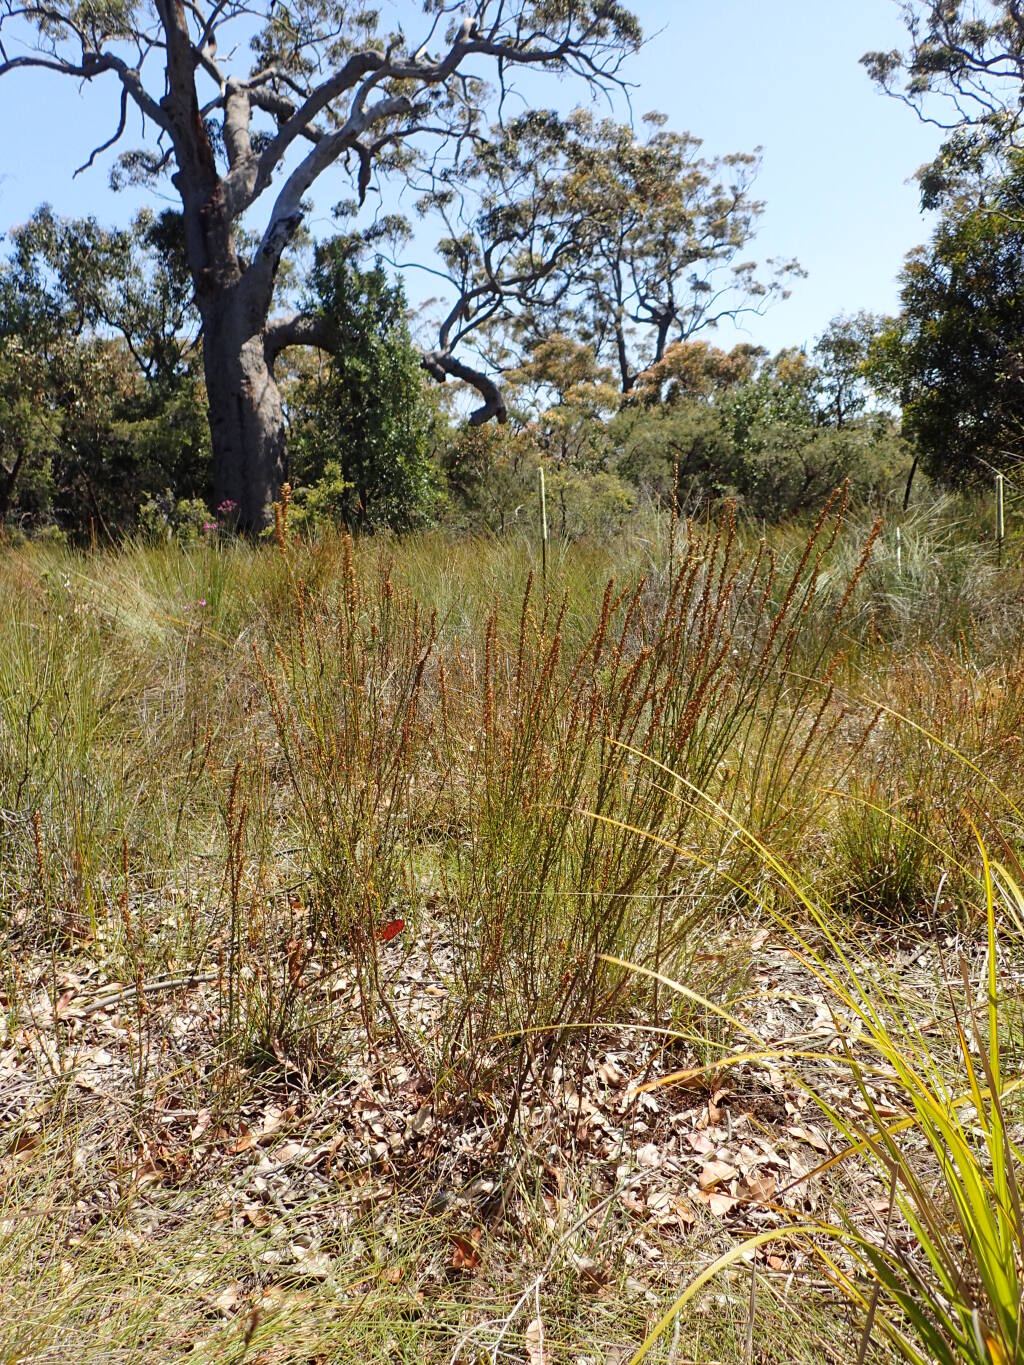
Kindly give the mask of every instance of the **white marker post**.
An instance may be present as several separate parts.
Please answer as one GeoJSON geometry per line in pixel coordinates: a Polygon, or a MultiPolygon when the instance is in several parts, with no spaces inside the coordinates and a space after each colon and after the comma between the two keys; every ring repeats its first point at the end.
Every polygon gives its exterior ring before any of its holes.
{"type": "Polygon", "coordinates": [[[548,533],[546,511],[545,477],[543,466],[539,469],[540,479],[541,540],[542,544],[542,578],[546,584],[547,553],[548,533]]]}
{"type": "Polygon", "coordinates": [[[901,528],[897,526],[896,531],[896,551],[897,573],[900,578],[902,575],[902,553],[901,528]]]}
{"type": "Polygon", "coordinates": [[[996,510],[997,528],[998,562],[1001,566],[1004,537],[1005,535],[1004,502],[1004,477],[1002,473],[996,473],[996,510]]]}

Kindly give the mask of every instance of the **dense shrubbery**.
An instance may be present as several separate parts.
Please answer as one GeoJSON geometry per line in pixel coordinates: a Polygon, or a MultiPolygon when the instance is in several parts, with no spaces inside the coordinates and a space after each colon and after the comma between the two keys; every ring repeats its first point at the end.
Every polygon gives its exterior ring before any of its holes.
{"type": "Polygon", "coordinates": [[[407,329],[403,287],[390,283],[380,263],[367,272],[359,269],[343,240],[319,249],[309,282],[310,304],[327,325],[331,349],[300,369],[286,394],[290,413],[289,472],[299,519],[309,526],[325,521],[354,530],[409,529],[431,518],[436,497],[435,468],[430,457],[438,439],[438,410],[407,329]]]}
{"type": "Polygon", "coordinates": [[[869,368],[880,389],[902,408],[905,429],[927,472],[960,487],[989,480],[994,469],[1011,470],[1024,462],[1024,387],[1021,382],[1024,367],[1020,347],[1020,317],[1024,294],[1024,225],[1021,218],[1024,169],[1018,168],[1013,175],[989,186],[980,203],[974,198],[955,201],[946,211],[929,243],[910,254],[901,275],[901,313],[883,324],[870,349],[869,368]]]}
{"type": "MultiPolygon", "coordinates": [[[[134,531],[186,538],[213,522],[209,433],[198,326],[181,252],[179,218],[140,215],[129,231],[104,231],[92,220],[59,220],[45,208],[12,234],[12,252],[0,269],[0,523],[27,531],[55,530],[79,539],[134,531]]],[[[431,515],[436,494],[432,453],[439,439],[437,410],[409,337],[402,288],[389,283],[380,267],[362,272],[342,241],[319,250],[307,284],[312,303],[328,325],[330,348],[291,370],[288,387],[292,434],[291,455],[297,517],[310,525],[330,522],[356,529],[409,528],[431,515]]]]}
{"type": "Polygon", "coordinates": [[[0,461],[3,465],[0,518],[30,531],[50,527],[75,535],[115,533],[131,528],[146,497],[170,487],[176,500],[206,497],[209,477],[209,446],[199,348],[188,302],[189,289],[180,253],[179,224],[173,215],[139,215],[130,231],[106,231],[91,220],[60,221],[45,207],[13,235],[12,256],[0,269],[0,461]]]}
{"type": "Polygon", "coordinates": [[[623,401],[608,385],[608,377],[587,348],[558,337],[541,344],[530,362],[509,374],[518,399],[509,428],[458,431],[445,444],[439,456],[449,492],[449,516],[460,523],[502,532],[536,515],[537,468],[543,462],[547,475],[549,524],[553,534],[574,537],[586,531],[604,532],[621,522],[633,508],[655,502],[693,513],[732,498],[747,514],[773,520],[818,508],[833,488],[848,482],[854,500],[870,501],[904,477],[912,458],[892,415],[868,408],[861,371],[869,329],[863,327],[840,366],[832,358],[853,325],[840,320],[825,335],[813,359],[797,350],[771,357],[746,345],[727,352],[697,341],[674,346],[623,401]]]}
{"type": "Polygon", "coordinates": [[[817,400],[818,373],[801,353],[782,353],[745,380],[708,395],[690,396],[645,407],[630,406],[616,419],[615,430],[623,450],[619,468],[627,479],[662,499],[674,496],[683,509],[695,510],[730,496],[753,515],[774,519],[818,507],[831,489],[848,480],[855,498],[866,500],[889,486],[910,460],[891,419],[879,412],[837,426],[817,400]]]}

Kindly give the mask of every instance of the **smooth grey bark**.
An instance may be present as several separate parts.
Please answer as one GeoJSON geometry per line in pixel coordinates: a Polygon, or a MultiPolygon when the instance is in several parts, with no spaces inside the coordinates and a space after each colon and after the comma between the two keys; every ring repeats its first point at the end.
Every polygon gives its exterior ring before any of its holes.
{"type": "Polygon", "coordinates": [[[236,504],[236,524],[248,530],[257,530],[267,525],[272,516],[272,506],[286,474],[286,431],[281,397],[266,352],[262,334],[243,336],[229,318],[227,325],[212,329],[204,336],[204,363],[211,439],[214,452],[214,505],[220,507],[226,500],[236,504]]]}

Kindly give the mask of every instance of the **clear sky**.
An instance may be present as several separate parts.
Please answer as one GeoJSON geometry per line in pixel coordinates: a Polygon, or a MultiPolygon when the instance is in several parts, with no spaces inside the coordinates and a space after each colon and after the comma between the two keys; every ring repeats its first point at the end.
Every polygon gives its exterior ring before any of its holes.
{"type": "MultiPolygon", "coordinates": [[[[756,191],[767,207],[753,254],[797,257],[809,274],[767,316],[745,321],[744,336],[768,347],[810,343],[839,312],[892,310],[896,305],[896,276],[906,251],[927,238],[930,224],[920,215],[913,171],[935,152],[937,132],[919,124],[911,111],[875,92],[858,61],[864,50],[900,46],[902,31],[895,0],[632,0],[650,41],[629,67],[634,114],[656,109],[668,114],[671,126],[703,138],[707,155],[764,147],[764,167],[756,191]]],[[[116,195],[107,188],[110,155],[73,181],[72,172],[116,125],[117,97],[111,83],[94,89],[38,72],[17,72],[0,80],[0,232],[25,219],[40,202],[49,201],[60,214],[94,214],[102,221],[123,223],[146,197],[138,192],[116,195]]],[[[417,0],[383,0],[382,9],[403,15],[407,34],[417,33],[417,0]]],[[[348,193],[339,182],[325,186],[321,202],[329,204],[348,193]]],[[[729,345],[735,337],[722,328],[716,340],[729,345]]],[[[550,98],[564,107],[567,89],[550,98]]],[[[412,298],[420,292],[410,279],[412,298]]]]}

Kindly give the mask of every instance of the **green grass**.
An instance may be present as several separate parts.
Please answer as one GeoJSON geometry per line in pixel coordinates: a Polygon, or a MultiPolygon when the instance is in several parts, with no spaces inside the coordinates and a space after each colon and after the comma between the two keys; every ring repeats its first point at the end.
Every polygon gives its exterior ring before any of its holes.
{"type": "MultiPolygon", "coordinates": [[[[1022,571],[1011,545],[1000,568],[970,505],[943,499],[876,524],[836,500],[818,522],[761,531],[729,516],[700,527],[638,522],[613,543],[555,546],[544,585],[536,547],[525,538],[291,543],[287,550],[222,542],[187,549],[138,543],[87,554],[38,544],[7,551],[0,578],[0,1359],[527,1360],[538,1306],[549,1361],[625,1361],[686,1283],[743,1239],[703,1210],[687,1232],[668,1235],[621,1204],[621,1181],[645,1134],[630,1127],[619,1159],[595,1158],[568,1113],[551,1119],[550,1095],[596,1072],[607,1048],[626,1048],[638,1080],[734,1054],[758,1009],[759,935],[784,913],[814,951],[832,952],[810,908],[787,902],[778,866],[873,948],[881,977],[911,939],[985,944],[986,918],[971,820],[1010,876],[1021,877],[1022,571]],[[242,1213],[267,1152],[244,1139],[269,1104],[294,1106],[301,1141],[337,1146],[336,1166],[252,1225],[242,1213]],[[334,1104],[371,1077],[403,1124],[429,1105],[445,1140],[418,1135],[382,1193],[368,1194],[360,1151],[381,1139],[334,1104]],[[510,1182],[497,1208],[432,1207],[436,1187],[494,1171],[510,1182]],[[453,1266],[453,1247],[483,1226],[480,1265],[453,1266]],[[305,1275],[276,1253],[296,1244],[329,1274],[305,1275]],[[107,998],[116,1005],[77,1015],[80,1002],[107,998]],[[640,977],[608,962],[625,959],[655,974],[640,977]]],[[[663,1360],[855,1360],[862,1326],[841,1281],[810,1254],[777,1268],[758,1261],[752,1312],[747,1264],[700,1292],[657,1348],[663,1360]]],[[[922,1035],[943,1078],[964,1056],[936,981],[940,1027],[922,1035]]],[[[1000,941],[1013,976],[1019,938],[1000,941]]],[[[842,1212],[845,1174],[829,1195],[842,1212]]]]}

